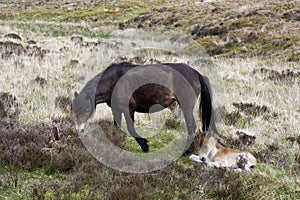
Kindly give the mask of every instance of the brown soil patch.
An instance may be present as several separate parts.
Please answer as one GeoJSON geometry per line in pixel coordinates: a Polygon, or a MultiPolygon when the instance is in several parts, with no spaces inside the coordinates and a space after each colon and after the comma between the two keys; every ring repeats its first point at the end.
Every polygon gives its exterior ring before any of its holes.
{"type": "Polygon", "coordinates": [[[278,84],[283,84],[281,83],[289,84],[293,84],[297,82],[300,83],[300,72],[294,72],[294,71],[290,69],[284,70],[280,72],[271,69],[261,68],[259,69],[257,69],[253,70],[253,74],[258,74],[258,73],[263,76],[265,80],[269,80],[273,81],[278,84]]]}
{"type": "Polygon", "coordinates": [[[23,46],[22,44],[10,41],[3,41],[5,42],[0,41],[0,46],[1,58],[4,59],[8,59],[12,57],[14,55],[21,56],[19,55],[34,56],[40,58],[44,58],[48,51],[41,48],[42,47],[34,46],[23,46]]]}
{"type": "Polygon", "coordinates": [[[0,92],[0,123],[5,120],[6,117],[12,121],[14,121],[18,116],[20,111],[19,111],[17,98],[11,94],[6,92],[0,92]]]}
{"type": "Polygon", "coordinates": [[[235,134],[239,137],[236,139],[225,138],[226,146],[227,146],[234,149],[238,149],[244,151],[249,151],[250,147],[254,145],[256,138],[257,137],[253,136],[241,131],[237,131],[235,134]]]}
{"type": "Polygon", "coordinates": [[[72,101],[73,100],[69,97],[63,96],[57,96],[55,99],[55,107],[57,107],[64,111],[65,113],[69,113],[71,109],[72,101]]]}
{"type": "Polygon", "coordinates": [[[251,103],[245,103],[239,102],[241,103],[233,103],[233,106],[237,108],[238,110],[238,112],[242,112],[246,115],[249,115],[254,117],[259,116],[261,115],[270,113],[270,109],[267,106],[263,105],[262,106],[251,103]]]}
{"type": "Polygon", "coordinates": [[[91,158],[90,156],[81,143],[81,140],[76,135],[70,126],[70,122],[68,119],[64,119],[65,123],[59,126],[43,124],[44,123],[32,126],[4,126],[4,123],[0,128],[0,152],[1,150],[0,156],[1,164],[24,168],[25,169],[33,169],[41,167],[51,170],[63,171],[72,169],[77,164],[91,158]]]}

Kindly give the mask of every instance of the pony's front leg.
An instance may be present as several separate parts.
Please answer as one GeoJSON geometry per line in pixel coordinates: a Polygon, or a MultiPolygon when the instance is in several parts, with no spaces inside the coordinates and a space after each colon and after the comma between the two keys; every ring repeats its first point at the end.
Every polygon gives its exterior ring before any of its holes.
{"type": "Polygon", "coordinates": [[[135,139],[137,141],[141,148],[144,152],[148,152],[149,150],[148,141],[144,138],[141,137],[136,131],[134,127],[134,111],[132,110],[130,110],[128,114],[128,112],[124,112],[125,119],[127,126],[127,128],[129,132],[135,139]]]}

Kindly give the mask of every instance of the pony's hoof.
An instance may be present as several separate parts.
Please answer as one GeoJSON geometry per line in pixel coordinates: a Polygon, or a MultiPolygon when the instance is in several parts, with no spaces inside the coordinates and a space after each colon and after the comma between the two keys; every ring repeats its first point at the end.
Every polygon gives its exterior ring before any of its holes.
{"type": "Polygon", "coordinates": [[[140,139],[140,143],[139,141],[141,147],[144,153],[145,151],[145,153],[149,152],[149,147],[147,143],[149,142],[145,139],[144,138],[140,139]]]}
{"type": "Polygon", "coordinates": [[[191,154],[191,151],[187,150],[185,152],[184,151],[180,157],[181,158],[187,156],[191,154]]]}
{"type": "Polygon", "coordinates": [[[147,144],[146,145],[142,147],[143,152],[147,153],[148,151],[149,153],[149,148],[147,144]]]}

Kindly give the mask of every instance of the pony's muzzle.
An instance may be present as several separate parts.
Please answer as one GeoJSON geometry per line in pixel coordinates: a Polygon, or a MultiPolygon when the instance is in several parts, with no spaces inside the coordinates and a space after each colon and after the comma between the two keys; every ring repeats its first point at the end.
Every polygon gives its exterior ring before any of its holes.
{"type": "Polygon", "coordinates": [[[77,133],[81,134],[84,133],[84,129],[76,129],[77,133]]]}
{"type": "Polygon", "coordinates": [[[76,125],[76,128],[75,126],[77,133],[81,134],[79,133],[84,133],[84,124],[79,125],[81,126],[76,125]]]}

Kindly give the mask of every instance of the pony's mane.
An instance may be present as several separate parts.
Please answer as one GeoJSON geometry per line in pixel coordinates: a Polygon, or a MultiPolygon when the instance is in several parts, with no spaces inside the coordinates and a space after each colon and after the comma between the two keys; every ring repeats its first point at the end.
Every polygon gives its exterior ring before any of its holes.
{"type": "Polygon", "coordinates": [[[103,74],[103,72],[102,72],[98,74],[90,80],[89,80],[81,91],[80,93],[84,93],[92,95],[92,94],[95,95],[98,84],[103,74]]]}
{"type": "Polygon", "coordinates": [[[103,75],[105,74],[109,74],[112,70],[113,71],[114,66],[115,67],[119,67],[120,70],[122,70],[122,67],[125,66],[134,66],[134,65],[128,62],[123,62],[119,63],[114,63],[110,65],[102,72],[98,74],[90,80],[88,81],[84,87],[80,92],[80,93],[84,93],[92,97],[95,96],[97,88],[102,77],[102,75],[104,79],[105,78],[107,77],[103,75]]]}

